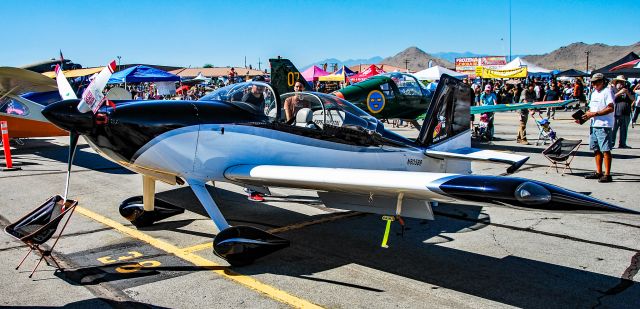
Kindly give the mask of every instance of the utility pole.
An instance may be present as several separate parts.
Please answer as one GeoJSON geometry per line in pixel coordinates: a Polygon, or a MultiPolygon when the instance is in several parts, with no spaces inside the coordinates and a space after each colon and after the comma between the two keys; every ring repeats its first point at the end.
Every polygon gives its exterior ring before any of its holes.
{"type": "Polygon", "coordinates": [[[258,63],[259,69],[261,72],[261,61],[260,57],[258,63]]]}
{"type": "Polygon", "coordinates": [[[246,56],[244,56],[244,68],[247,68],[246,60],[246,56]]]}
{"type": "Polygon", "coordinates": [[[408,70],[408,63],[411,62],[407,59],[404,60],[405,66],[405,70],[408,70]]]}
{"type": "Polygon", "coordinates": [[[121,69],[121,56],[117,56],[118,60],[118,71],[122,70],[121,69]]]}
{"type": "Polygon", "coordinates": [[[511,13],[512,9],[511,4],[512,6],[512,2],[513,1],[509,0],[509,62],[512,61],[512,30],[511,13]]]}
{"type": "Polygon", "coordinates": [[[586,60],[586,69],[585,73],[589,73],[588,65],[589,63],[589,56],[591,52],[592,51],[585,51],[586,57],[587,57],[586,60]]]}

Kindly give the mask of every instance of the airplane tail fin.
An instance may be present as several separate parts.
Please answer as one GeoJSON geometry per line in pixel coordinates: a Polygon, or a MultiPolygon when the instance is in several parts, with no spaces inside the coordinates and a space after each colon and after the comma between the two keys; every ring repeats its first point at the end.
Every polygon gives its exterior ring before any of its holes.
{"type": "Polygon", "coordinates": [[[442,144],[446,141],[454,139],[458,141],[452,147],[466,147],[470,146],[470,137],[463,137],[464,141],[462,141],[459,135],[470,129],[470,106],[473,99],[473,92],[471,88],[460,80],[445,74],[441,78],[428,109],[418,137],[416,142],[425,147],[430,147],[437,144],[442,144]]]}
{"type": "Polygon", "coordinates": [[[302,81],[305,86],[305,91],[312,91],[311,85],[304,79],[299,71],[292,63],[289,59],[279,58],[269,59],[271,67],[271,85],[276,89],[279,94],[282,94],[295,91],[293,88],[296,81],[302,81]]]}

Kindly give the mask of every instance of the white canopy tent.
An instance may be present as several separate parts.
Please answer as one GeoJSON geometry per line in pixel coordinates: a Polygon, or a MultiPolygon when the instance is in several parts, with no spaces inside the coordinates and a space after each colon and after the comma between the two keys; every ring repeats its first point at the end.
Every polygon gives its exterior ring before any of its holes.
{"type": "Polygon", "coordinates": [[[439,80],[442,74],[446,74],[458,78],[464,78],[468,75],[453,71],[448,69],[440,66],[433,66],[433,67],[420,71],[414,74],[412,74],[420,80],[439,80]]]}
{"type": "Polygon", "coordinates": [[[500,70],[504,70],[515,69],[526,66],[527,68],[528,73],[549,73],[552,71],[538,66],[534,64],[529,63],[523,59],[519,57],[516,57],[515,59],[503,66],[498,69],[500,70]]]}

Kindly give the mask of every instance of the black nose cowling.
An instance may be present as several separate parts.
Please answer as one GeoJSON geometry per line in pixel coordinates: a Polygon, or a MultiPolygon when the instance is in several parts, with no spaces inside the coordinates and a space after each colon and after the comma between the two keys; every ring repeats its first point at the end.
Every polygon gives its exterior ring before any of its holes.
{"type": "Polygon", "coordinates": [[[439,185],[439,189],[449,195],[466,200],[504,204],[525,208],[556,211],[589,211],[618,212],[636,214],[640,214],[640,212],[611,204],[586,195],[543,182],[527,179],[511,177],[471,175],[453,177],[439,185]]]}
{"type": "Polygon", "coordinates": [[[80,100],[76,99],[72,100],[66,100],[54,103],[49,105],[43,109],[42,114],[51,122],[55,125],[65,130],[70,131],[74,130],[80,134],[86,134],[92,131],[94,121],[93,120],[93,112],[82,113],[78,111],[77,106],[80,100]]]}

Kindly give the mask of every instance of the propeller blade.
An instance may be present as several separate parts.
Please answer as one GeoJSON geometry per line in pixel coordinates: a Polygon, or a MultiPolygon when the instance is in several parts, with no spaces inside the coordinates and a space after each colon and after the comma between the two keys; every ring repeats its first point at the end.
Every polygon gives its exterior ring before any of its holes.
{"type": "Polygon", "coordinates": [[[85,113],[92,110],[94,114],[98,111],[105,98],[102,92],[106,86],[109,79],[115,70],[116,66],[115,60],[113,60],[94,78],[82,94],[82,98],[77,108],[81,113],[85,113]]]}
{"type": "Polygon", "coordinates": [[[77,96],[66,78],[59,64],[57,64],[54,71],[55,73],[58,90],[62,99],[62,100],[73,99],[77,99],[77,96]]]}

